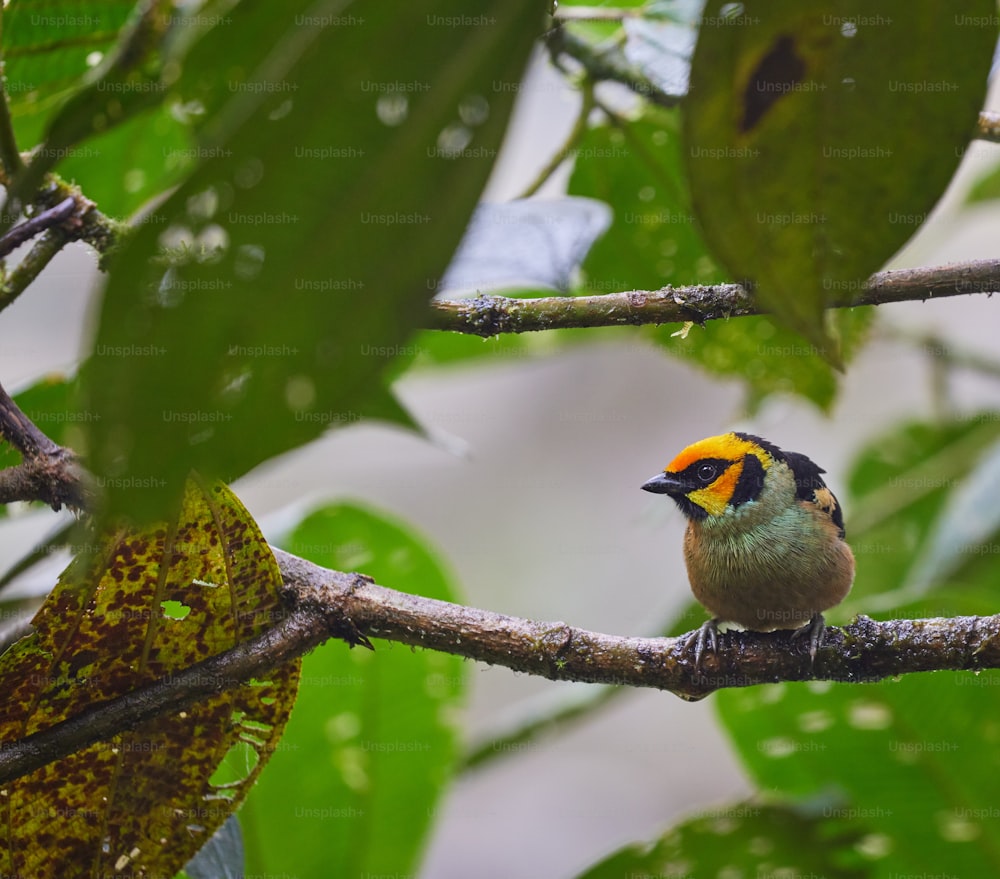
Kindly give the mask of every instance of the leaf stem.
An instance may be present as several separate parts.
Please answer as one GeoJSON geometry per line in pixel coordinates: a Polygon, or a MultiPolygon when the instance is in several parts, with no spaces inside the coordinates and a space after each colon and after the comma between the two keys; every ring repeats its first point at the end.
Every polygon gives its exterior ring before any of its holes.
{"type": "Polygon", "coordinates": [[[527,198],[535,194],[571,154],[574,148],[587,132],[589,116],[594,106],[594,89],[593,82],[588,79],[584,79],[581,85],[581,107],[574,124],[565,141],[541,170],[534,180],[518,198],[527,198]]]}

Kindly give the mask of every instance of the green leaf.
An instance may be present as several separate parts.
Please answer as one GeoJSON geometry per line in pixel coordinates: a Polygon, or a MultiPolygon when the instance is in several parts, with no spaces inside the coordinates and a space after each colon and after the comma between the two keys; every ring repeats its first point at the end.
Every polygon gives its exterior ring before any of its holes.
{"type": "Polygon", "coordinates": [[[1000,770],[1000,754],[994,744],[1000,729],[1000,703],[988,690],[1000,682],[994,672],[981,679],[968,672],[906,675],[902,680],[867,685],[819,683],[809,685],[783,684],[720,692],[717,705],[733,745],[760,788],[790,796],[812,795],[827,789],[841,791],[849,803],[828,813],[829,819],[861,818],[870,830],[870,848],[880,853],[877,876],[923,873],[962,876],[991,876],[1000,868],[1000,829],[996,820],[995,774],[1000,770]]]}
{"type": "MultiPolygon", "coordinates": [[[[281,610],[281,576],[269,546],[239,500],[221,482],[210,486],[192,478],[177,517],[144,530],[113,529],[95,537],[97,546],[75,558],[33,621],[35,631],[0,656],[4,695],[0,740],[13,741],[79,715],[90,707],[159,680],[259,635],[281,610]]],[[[179,712],[169,713],[47,765],[8,784],[0,803],[0,873],[33,877],[104,876],[130,871],[143,876],[173,875],[235,810],[276,747],[295,698],[300,665],[297,659],[270,671],[268,678],[229,688],[179,712]]]]}
{"type": "MultiPolygon", "coordinates": [[[[857,459],[848,480],[849,490],[844,500],[848,540],[857,560],[857,576],[849,598],[833,615],[897,613],[901,604],[911,603],[927,593],[926,577],[919,573],[926,560],[925,550],[952,497],[967,483],[984,453],[1000,439],[1000,418],[995,411],[984,411],[968,418],[937,423],[915,422],[899,426],[872,441],[857,459]],[[904,587],[916,581],[925,581],[921,588],[910,590],[904,587]]],[[[964,568],[953,569],[951,584],[941,583],[949,602],[927,596],[928,612],[934,615],[972,612],[968,606],[949,604],[966,590],[957,588],[967,578],[965,569],[989,561],[988,555],[964,554],[964,568]]],[[[989,517],[984,509],[978,515],[989,517]]]]}
{"type": "MultiPolygon", "coordinates": [[[[320,879],[332,876],[414,875],[437,800],[454,767],[457,754],[454,720],[464,689],[467,666],[456,656],[399,647],[375,639],[376,651],[348,650],[340,643],[330,643],[305,657],[299,700],[271,772],[265,774],[240,814],[247,838],[248,874],[268,873],[320,879]]],[[[351,505],[326,506],[307,517],[284,544],[289,551],[323,565],[342,570],[361,569],[380,581],[401,584],[411,592],[450,601],[457,600],[450,577],[418,536],[373,512],[351,505]]]]}
{"type": "Polygon", "coordinates": [[[454,365],[469,360],[478,360],[502,362],[510,358],[524,359],[548,351],[554,350],[559,347],[552,338],[546,340],[540,337],[562,336],[560,332],[537,334],[509,334],[485,339],[475,335],[435,331],[422,331],[413,336],[411,344],[415,354],[414,366],[454,365]]]}
{"type": "Polygon", "coordinates": [[[197,151],[191,144],[186,127],[177,120],[169,108],[160,106],[137,116],[106,133],[90,139],[85,145],[68,150],[60,165],[60,176],[79,184],[86,196],[97,203],[104,214],[121,218],[131,215],[151,198],[178,182],[186,171],[194,164],[197,151]]]}
{"type": "Polygon", "coordinates": [[[862,0],[803,3],[787,0],[751,7],[715,0],[707,5],[696,49],[684,117],[685,153],[695,209],[710,248],[735,278],[753,281],[761,301],[785,324],[819,346],[830,345],[823,323],[823,310],[837,301],[845,301],[908,240],[943,193],[970,138],[984,97],[997,29],[968,24],[973,18],[987,22],[995,12],[993,0],[969,0],[959,8],[929,0],[896,0],[878,5],[877,13],[862,0]]]}
{"type": "Polygon", "coordinates": [[[951,492],[946,505],[902,588],[924,593],[933,585],[940,585],[957,579],[972,557],[983,555],[993,555],[1000,552],[1000,546],[995,542],[1000,532],[1000,445],[995,443],[977,460],[973,460],[966,478],[951,492]]]}
{"type": "Polygon", "coordinates": [[[861,879],[869,875],[860,855],[852,849],[862,837],[856,822],[841,821],[833,834],[822,819],[822,804],[803,806],[758,803],[747,801],[701,814],[675,827],[651,844],[626,846],[580,875],[578,879],[622,879],[626,877],[765,877],[825,877],[829,879],[861,879]]]}
{"type": "Polygon", "coordinates": [[[977,178],[967,193],[965,203],[971,204],[1000,198],[1000,164],[977,178]]]}
{"type": "MultiPolygon", "coordinates": [[[[809,400],[826,413],[831,411],[839,386],[838,376],[828,362],[835,348],[807,343],[796,333],[784,328],[767,316],[711,321],[700,327],[693,327],[682,337],[673,335],[676,325],[644,329],[662,348],[673,355],[697,364],[713,375],[741,378],[746,386],[746,407],[749,414],[755,413],[769,396],[776,394],[795,394],[809,400]]],[[[839,309],[830,316],[830,325],[840,340],[840,353],[848,360],[859,350],[875,317],[875,308],[839,309]]]]}
{"type": "Polygon", "coordinates": [[[209,110],[198,137],[205,161],[156,215],[164,224],[147,222],[113,262],[97,333],[98,351],[84,380],[99,421],[89,426],[90,466],[102,476],[155,475],[167,484],[140,497],[111,490],[110,509],[148,518],[167,508],[189,468],[230,478],[318,436],[329,422],[357,420],[385,368],[417,323],[433,286],[453,252],[491,167],[514,96],[490,90],[493,80],[519,78],[540,23],[542,9],[526,0],[514,5],[495,2],[473,17],[459,0],[439,0],[435,6],[372,8],[354,25],[303,28],[297,22],[303,14],[316,15],[327,9],[299,0],[290,4],[258,4],[198,41],[184,65],[177,89],[209,110]],[[462,157],[448,158],[441,148],[460,141],[470,148],[462,157]],[[169,244],[174,245],[169,269],[150,262],[169,244]],[[101,351],[140,352],[123,370],[121,357],[100,356],[101,351]],[[352,287],[322,287],[332,279],[352,287]]]}
{"type": "Polygon", "coordinates": [[[135,5],[134,0],[64,0],[57,4],[47,0],[15,0],[3,9],[2,43],[5,66],[5,88],[21,147],[26,148],[36,142],[31,138],[25,139],[19,121],[26,115],[40,117],[57,101],[77,85],[79,78],[93,68],[87,57],[104,54],[114,45],[119,31],[128,19],[135,5]]]}
{"type": "Polygon", "coordinates": [[[623,120],[620,126],[605,125],[591,128],[576,149],[576,158],[568,192],[601,200],[613,205],[616,214],[608,232],[594,244],[583,265],[590,292],[614,292],[632,289],[656,289],[665,285],[714,284],[727,279],[709,256],[691,214],[681,158],[680,121],[677,111],[646,107],[637,119],[623,120]]]}
{"type": "Polygon", "coordinates": [[[166,85],[161,79],[161,60],[159,56],[163,41],[173,21],[171,4],[165,0],[153,0],[135,6],[129,20],[121,29],[115,46],[101,58],[97,52],[99,63],[79,78],[77,86],[45,120],[43,140],[10,184],[8,197],[15,201],[28,201],[42,185],[46,174],[66,157],[77,153],[78,144],[94,135],[111,130],[148,108],[160,104],[166,92],[166,85]]]}
{"type": "MultiPolygon", "coordinates": [[[[728,280],[709,255],[694,221],[684,174],[678,112],[647,108],[639,118],[624,123],[622,127],[604,126],[591,129],[579,147],[569,192],[608,200],[617,211],[609,232],[595,244],[584,264],[589,291],[610,292],[633,289],[656,289],[665,285],[715,284],[728,280]]],[[[753,411],[772,393],[800,394],[828,412],[834,400],[838,383],[823,351],[764,317],[712,322],[692,330],[683,338],[674,336],[678,325],[643,328],[643,333],[669,353],[698,365],[714,375],[739,378],[747,388],[747,408],[753,411]]],[[[838,312],[832,317],[847,355],[858,349],[874,316],[872,308],[838,312]]]]}

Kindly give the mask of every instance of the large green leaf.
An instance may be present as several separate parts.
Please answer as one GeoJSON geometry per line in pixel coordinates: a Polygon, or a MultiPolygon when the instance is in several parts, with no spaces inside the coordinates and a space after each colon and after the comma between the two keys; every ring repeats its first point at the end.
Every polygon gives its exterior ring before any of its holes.
{"type": "MultiPolygon", "coordinates": [[[[162,102],[167,87],[162,77],[163,70],[176,67],[177,58],[170,68],[165,67],[160,54],[167,34],[174,20],[174,8],[170,0],[151,0],[136,5],[128,22],[121,28],[115,45],[105,54],[98,52],[88,55],[88,66],[92,60],[96,64],[74,83],[74,88],[53,112],[44,115],[44,135],[26,163],[8,184],[8,197],[15,203],[29,201],[43,185],[46,174],[56,167],[66,156],[78,154],[78,145],[86,139],[113,129],[141,112],[162,102]]],[[[84,17],[99,29],[99,19],[88,16],[84,17]]],[[[29,116],[27,128],[35,127],[29,116]]]]}
{"type": "Polygon", "coordinates": [[[984,100],[997,26],[981,26],[997,12],[993,0],[967,0],[960,4],[942,4],[932,0],[893,0],[874,7],[862,0],[827,0],[805,4],[794,0],[736,4],[713,0],[707,5],[693,61],[689,96],[685,104],[685,151],[696,212],[712,251],[737,279],[755,282],[760,299],[784,323],[819,345],[828,345],[822,311],[834,302],[847,300],[905,243],[940,197],[957,166],[984,100]]]}
{"type": "Polygon", "coordinates": [[[99,421],[89,426],[90,464],[100,475],[156,475],[166,484],[146,493],[110,491],[110,508],[144,517],[156,515],[175,497],[189,467],[229,478],[319,435],[327,426],[359,420],[385,366],[399,351],[454,249],[491,166],[512,102],[511,93],[491,91],[492,81],[519,78],[542,16],[539,3],[483,3],[474,11],[457,0],[441,0],[432,6],[367,7],[340,26],[300,27],[302,15],[333,21],[341,5],[243,3],[229,26],[215,29],[197,44],[183,66],[178,89],[208,111],[198,140],[204,163],[155,215],[164,223],[147,222],[113,263],[97,334],[97,351],[85,379],[99,421]],[[150,261],[166,246],[173,245],[170,267],[150,261]]]}
{"type": "MultiPolygon", "coordinates": [[[[456,656],[395,646],[375,639],[376,651],[347,650],[341,642],[328,644],[305,658],[299,700],[270,772],[264,775],[240,814],[247,838],[248,875],[286,875],[302,877],[413,876],[436,803],[457,757],[454,721],[464,687],[466,665],[456,656]]],[[[286,543],[289,551],[339,570],[361,569],[382,582],[394,582],[415,593],[446,600],[457,600],[449,575],[416,535],[378,515],[348,504],[322,508],[304,519],[286,543]]]]}
{"type": "Polygon", "coordinates": [[[1000,734],[1000,701],[995,698],[996,675],[978,678],[967,672],[915,675],[876,684],[787,684],[720,692],[718,705],[732,742],[761,788],[793,795],[813,795],[824,789],[835,789],[848,796],[848,803],[830,811],[829,818],[861,817],[881,852],[878,875],[900,875],[924,872],[962,876],[992,876],[1000,869],[1000,829],[995,817],[1000,811],[1000,802],[994,781],[1000,769],[1000,752],[995,745],[1000,734]]]}

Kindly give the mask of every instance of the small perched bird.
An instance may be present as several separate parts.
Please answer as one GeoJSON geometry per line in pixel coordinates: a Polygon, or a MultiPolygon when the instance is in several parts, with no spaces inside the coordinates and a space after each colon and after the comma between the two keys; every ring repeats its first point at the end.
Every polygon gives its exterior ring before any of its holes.
{"type": "Polygon", "coordinates": [[[811,658],[822,643],[824,628],[822,612],[840,603],[851,589],[856,565],[845,536],[841,507],[821,476],[825,471],[804,455],[785,451],[757,436],[735,432],[703,439],[685,448],[664,470],[642,485],[643,490],[671,496],[689,520],[684,540],[684,553],[692,594],[714,616],[692,636],[696,668],[706,647],[717,650],[717,622],[730,621],[755,631],[797,629],[793,637],[808,634],[811,658]]]}

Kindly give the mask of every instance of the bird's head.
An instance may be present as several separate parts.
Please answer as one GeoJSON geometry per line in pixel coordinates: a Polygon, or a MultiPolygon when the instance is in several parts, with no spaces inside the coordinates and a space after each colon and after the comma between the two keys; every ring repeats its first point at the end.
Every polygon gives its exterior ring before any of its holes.
{"type": "Polygon", "coordinates": [[[671,496],[689,519],[704,519],[710,516],[720,516],[760,496],[768,470],[781,455],[779,450],[766,441],[748,434],[733,432],[703,439],[685,448],[664,470],[642,485],[643,490],[671,496]]]}

